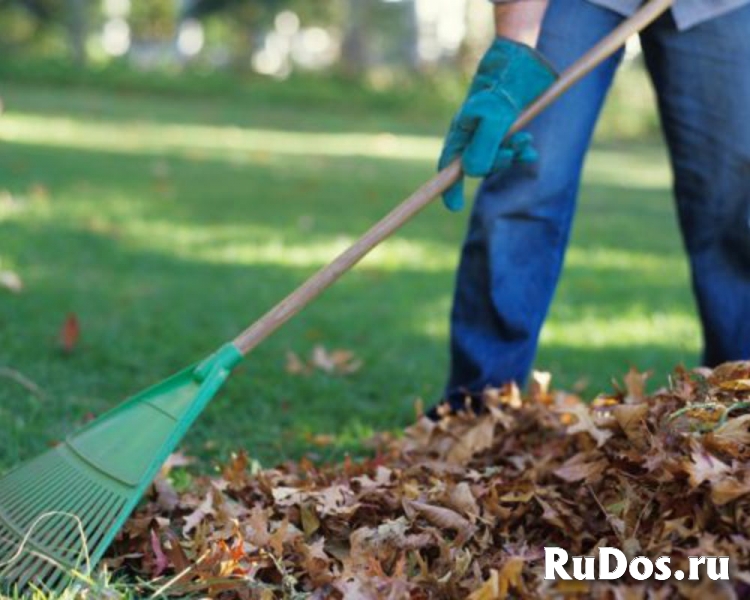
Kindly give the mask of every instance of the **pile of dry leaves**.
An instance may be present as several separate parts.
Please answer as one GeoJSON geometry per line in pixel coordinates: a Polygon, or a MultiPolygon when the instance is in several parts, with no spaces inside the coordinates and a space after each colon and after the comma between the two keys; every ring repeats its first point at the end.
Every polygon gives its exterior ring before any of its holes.
{"type": "Polygon", "coordinates": [[[166,478],[158,481],[148,502],[131,520],[111,554],[110,565],[126,565],[145,578],[160,577],[177,596],[197,591],[214,598],[472,599],[561,597],[642,598],[739,598],[750,596],[750,412],[745,401],[750,398],[750,363],[736,363],[708,371],[676,371],[667,388],[647,398],[643,391],[644,376],[631,372],[622,390],[587,405],[573,395],[548,391],[549,378],[538,373],[526,398],[511,386],[485,393],[489,411],[481,416],[453,416],[437,424],[422,418],[400,440],[381,438],[375,459],[321,468],[307,461],[250,474],[243,454],[226,466],[221,477],[201,479],[188,493],[176,494],[166,478]],[[600,546],[618,547],[629,556],[671,557],[671,569],[685,568],[690,555],[731,556],[732,574],[730,583],[648,582],[553,582],[543,580],[544,546],[561,546],[572,555],[593,555],[600,546]]]}

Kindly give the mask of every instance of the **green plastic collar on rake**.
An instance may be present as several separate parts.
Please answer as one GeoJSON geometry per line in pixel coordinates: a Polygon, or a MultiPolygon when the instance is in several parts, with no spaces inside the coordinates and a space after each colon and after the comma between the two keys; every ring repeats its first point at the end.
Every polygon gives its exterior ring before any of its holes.
{"type": "Polygon", "coordinates": [[[4,589],[23,588],[30,583],[54,589],[69,581],[72,571],[85,572],[87,566],[97,563],[144,494],[161,467],[206,405],[221,387],[243,355],[230,342],[208,358],[131,398],[120,406],[97,419],[53,449],[13,470],[0,479],[0,580],[4,589]]]}

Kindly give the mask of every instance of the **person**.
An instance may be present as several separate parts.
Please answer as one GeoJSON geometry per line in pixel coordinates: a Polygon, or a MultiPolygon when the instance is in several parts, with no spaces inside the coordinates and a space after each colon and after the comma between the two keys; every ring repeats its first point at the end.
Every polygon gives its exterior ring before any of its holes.
{"type": "MultiPolygon", "coordinates": [[[[622,50],[595,69],[529,125],[528,131],[502,142],[516,116],[552,82],[552,68],[560,73],[639,7],[641,0],[494,0],[497,37],[480,63],[465,102],[451,124],[439,164],[441,168],[461,155],[465,175],[484,177],[475,199],[457,273],[450,325],[451,367],[442,405],[429,413],[435,419],[446,410],[480,409],[483,390],[510,382],[524,384],[534,361],[540,332],[559,277],[570,232],[582,168],[597,118],[622,56],[622,50]]],[[[750,359],[750,0],[677,0],[673,7],[639,34],[646,66],[654,87],[674,177],[674,194],[703,331],[703,364],[710,367],[730,360],[750,359]]],[[[459,182],[444,194],[447,208],[458,211],[463,206],[463,183],[459,182]]]]}

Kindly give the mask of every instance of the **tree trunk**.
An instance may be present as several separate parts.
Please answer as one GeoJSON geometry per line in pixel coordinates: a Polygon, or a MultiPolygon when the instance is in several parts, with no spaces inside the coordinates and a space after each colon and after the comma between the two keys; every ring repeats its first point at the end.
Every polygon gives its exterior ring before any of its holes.
{"type": "Polygon", "coordinates": [[[86,44],[87,40],[86,15],[86,0],[67,0],[66,5],[68,14],[67,23],[68,36],[72,59],[76,65],[81,67],[86,65],[87,61],[87,55],[86,44]]]}
{"type": "Polygon", "coordinates": [[[342,46],[342,67],[345,74],[354,77],[360,76],[366,72],[370,64],[367,40],[368,20],[368,12],[367,2],[372,0],[349,0],[348,21],[346,25],[346,31],[342,46]]]}
{"type": "Polygon", "coordinates": [[[419,51],[419,35],[420,35],[417,10],[417,4],[416,0],[410,0],[407,14],[408,22],[408,34],[404,43],[404,47],[409,66],[415,70],[419,70],[421,66],[421,61],[419,51]]]}

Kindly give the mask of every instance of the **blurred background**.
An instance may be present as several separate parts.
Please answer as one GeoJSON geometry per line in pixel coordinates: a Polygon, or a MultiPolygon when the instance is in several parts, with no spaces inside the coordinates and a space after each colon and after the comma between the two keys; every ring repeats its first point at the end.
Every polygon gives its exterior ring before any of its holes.
{"type": "Polygon", "coordinates": [[[191,67],[195,69],[259,73],[284,79],[294,71],[322,71],[339,69],[352,75],[398,69],[426,70],[440,64],[460,62],[486,43],[491,31],[487,5],[480,0],[407,0],[403,1],[341,0],[322,2],[314,0],[266,1],[220,0],[156,0],[152,1],[110,0],[91,2],[84,0],[21,0],[3,2],[4,48],[27,56],[65,58],[79,66],[108,63],[118,59],[131,66],[142,69],[191,67]]]}
{"type": "MultiPolygon", "coordinates": [[[[0,425],[0,468],[27,457],[121,400],[203,356],[257,318],[433,174],[443,133],[492,34],[491,5],[481,0],[0,0],[0,425]]],[[[402,427],[413,419],[420,402],[427,407],[439,398],[447,367],[447,325],[454,271],[468,213],[449,214],[436,203],[366,259],[358,268],[253,353],[201,419],[186,449],[213,461],[242,446],[266,463],[311,453],[320,459],[363,451],[363,441],[377,431],[402,427]]],[[[676,363],[695,364],[699,348],[699,333],[670,195],[670,177],[649,87],[637,43],[631,43],[600,123],[587,165],[579,212],[563,279],[544,333],[537,367],[552,371],[554,384],[592,398],[632,367],[654,371],[651,386],[662,386],[676,363]]]]}
{"type": "MultiPolygon", "coordinates": [[[[409,91],[419,92],[419,100],[432,95],[431,109],[442,102],[453,107],[462,98],[467,80],[493,34],[492,7],[486,0],[226,0],[0,0],[0,63],[4,75],[15,80],[39,80],[167,90],[184,85],[218,91],[258,86],[257,75],[279,82],[296,77],[323,87],[332,80],[347,81],[375,93],[403,96],[409,91]]],[[[633,136],[655,131],[656,122],[649,110],[650,97],[631,93],[629,103],[641,109],[609,120],[606,130],[617,135],[633,136]]],[[[638,42],[629,45],[627,62],[638,62],[638,42]]]]}

